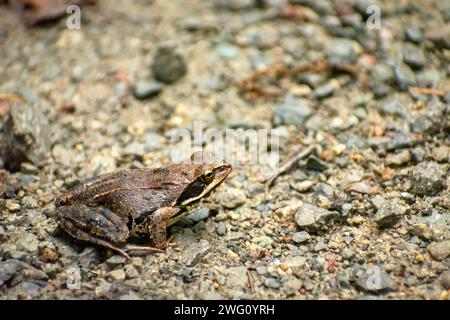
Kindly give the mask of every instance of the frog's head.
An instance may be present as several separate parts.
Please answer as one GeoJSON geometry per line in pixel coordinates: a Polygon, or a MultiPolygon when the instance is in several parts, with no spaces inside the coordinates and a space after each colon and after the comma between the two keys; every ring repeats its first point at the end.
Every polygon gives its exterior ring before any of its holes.
{"type": "Polygon", "coordinates": [[[222,183],[232,170],[232,166],[228,162],[214,160],[209,156],[204,153],[198,152],[192,155],[189,166],[190,171],[191,181],[183,190],[177,200],[176,203],[181,206],[185,206],[197,201],[208,195],[213,190],[222,183]]]}

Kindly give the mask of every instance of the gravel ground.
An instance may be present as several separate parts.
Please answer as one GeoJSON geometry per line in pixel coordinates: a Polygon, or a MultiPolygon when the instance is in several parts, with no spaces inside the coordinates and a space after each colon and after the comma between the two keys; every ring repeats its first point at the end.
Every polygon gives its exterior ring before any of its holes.
{"type": "Polygon", "coordinates": [[[0,299],[449,299],[450,279],[449,115],[450,91],[450,3],[446,1],[357,1],[293,0],[291,7],[281,0],[265,1],[240,0],[220,1],[147,1],[122,1],[115,7],[105,0],[82,11],[82,30],[66,30],[64,21],[26,30],[6,5],[0,5],[0,93],[17,93],[26,100],[0,104],[1,147],[4,170],[0,170],[0,299]],[[168,229],[178,246],[163,253],[135,256],[129,261],[105,249],[74,241],[58,228],[55,217],[54,197],[84,179],[121,168],[157,167],[169,162],[171,133],[178,128],[192,128],[194,120],[202,120],[207,128],[275,129],[280,138],[280,158],[285,161],[296,151],[316,142],[321,147],[317,155],[301,161],[275,181],[266,197],[263,182],[273,170],[267,166],[238,164],[218,191],[192,210],[192,215],[168,229]],[[262,76],[254,91],[244,80],[259,71],[278,65],[293,72],[280,72],[278,78],[262,76]],[[376,4],[381,7],[381,29],[367,29],[367,5],[376,4]],[[320,60],[327,61],[324,70],[295,73],[295,67],[317,65],[320,60]],[[429,92],[410,87],[435,88],[429,92]]]}

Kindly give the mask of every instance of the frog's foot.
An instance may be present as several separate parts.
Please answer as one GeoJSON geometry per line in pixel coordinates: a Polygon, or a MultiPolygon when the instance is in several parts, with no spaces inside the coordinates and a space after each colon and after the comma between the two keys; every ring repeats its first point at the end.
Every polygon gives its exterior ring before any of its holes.
{"type": "Polygon", "coordinates": [[[173,242],[172,241],[174,237],[172,234],[167,240],[160,244],[156,245],[156,247],[161,249],[174,248],[178,247],[178,244],[173,242]]]}

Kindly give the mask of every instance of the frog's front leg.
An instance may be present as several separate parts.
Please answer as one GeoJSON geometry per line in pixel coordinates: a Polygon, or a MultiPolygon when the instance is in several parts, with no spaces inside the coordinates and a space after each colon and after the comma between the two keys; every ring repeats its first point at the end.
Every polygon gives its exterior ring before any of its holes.
{"type": "Polygon", "coordinates": [[[148,228],[150,238],[153,242],[156,248],[162,249],[166,248],[169,244],[167,238],[167,221],[175,216],[180,212],[180,208],[172,207],[164,207],[157,210],[152,214],[148,228]]]}
{"type": "Polygon", "coordinates": [[[115,251],[129,258],[128,254],[120,248],[124,245],[129,235],[129,231],[126,225],[121,218],[108,209],[103,207],[93,207],[77,204],[79,205],[71,205],[61,206],[56,208],[57,216],[60,227],[73,237],[77,239],[106,247],[115,251]]]}

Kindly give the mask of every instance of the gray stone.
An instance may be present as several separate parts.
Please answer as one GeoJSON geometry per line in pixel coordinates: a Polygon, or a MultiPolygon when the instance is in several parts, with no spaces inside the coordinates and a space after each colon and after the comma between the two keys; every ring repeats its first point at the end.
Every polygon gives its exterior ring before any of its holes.
{"type": "Polygon", "coordinates": [[[418,237],[424,240],[431,240],[433,236],[433,231],[430,227],[425,224],[413,224],[408,230],[409,233],[418,237]]]}
{"type": "Polygon", "coordinates": [[[365,273],[356,280],[356,286],[365,291],[377,293],[381,293],[387,291],[397,291],[398,287],[397,283],[378,265],[374,265],[365,271],[365,273]]]}
{"type": "Polygon", "coordinates": [[[435,195],[445,188],[445,171],[442,166],[441,166],[435,162],[422,162],[415,167],[410,173],[409,178],[411,182],[411,186],[409,192],[419,196],[423,196],[427,195],[430,196],[435,195]]]}
{"type": "Polygon", "coordinates": [[[278,289],[280,286],[280,284],[277,279],[273,278],[267,278],[264,282],[265,286],[272,289],[278,289]]]}
{"type": "Polygon", "coordinates": [[[20,267],[20,262],[16,260],[6,260],[8,261],[4,261],[0,262],[0,287],[5,283],[8,281],[19,271],[20,267]]]}
{"type": "Polygon", "coordinates": [[[184,59],[180,54],[175,51],[175,48],[166,46],[163,46],[158,48],[151,67],[154,77],[159,81],[166,83],[172,83],[176,81],[182,77],[186,74],[187,68],[186,63],[184,59]]]}
{"type": "Polygon", "coordinates": [[[386,100],[386,102],[381,106],[381,110],[382,110],[384,114],[396,115],[400,115],[400,116],[404,114],[406,109],[404,103],[397,98],[395,97],[391,97],[386,100]]]}
{"type": "Polygon", "coordinates": [[[227,190],[226,191],[222,191],[216,194],[216,200],[224,207],[229,209],[233,209],[245,203],[246,197],[244,191],[239,189],[233,188],[227,188],[227,190]]]}
{"type": "Polygon", "coordinates": [[[21,203],[22,206],[27,209],[33,209],[38,207],[38,200],[31,196],[26,196],[22,198],[21,203]]]}
{"type": "Polygon", "coordinates": [[[117,269],[109,272],[109,276],[116,281],[121,282],[125,280],[126,278],[126,274],[124,270],[120,269],[117,269]]]}
{"type": "Polygon", "coordinates": [[[21,299],[25,298],[28,299],[33,299],[40,295],[40,293],[42,289],[39,285],[33,282],[22,282],[10,290],[12,291],[11,292],[17,296],[21,295],[20,296],[21,299]]]}
{"type": "Polygon", "coordinates": [[[333,187],[326,183],[320,183],[315,189],[315,194],[320,195],[322,195],[329,198],[333,197],[335,194],[335,190],[333,187]]]}
{"type": "Polygon", "coordinates": [[[411,147],[413,142],[409,135],[405,133],[397,133],[391,140],[386,143],[386,148],[389,152],[390,151],[398,149],[411,147]]]}
{"type": "Polygon", "coordinates": [[[314,90],[313,96],[316,98],[320,99],[331,96],[335,91],[337,88],[337,83],[332,81],[318,87],[314,90]]]}
{"type": "Polygon", "coordinates": [[[344,248],[344,251],[343,249],[341,254],[342,256],[345,260],[351,260],[355,255],[354,251],[349,248],[344,248]]]}
{"type": "Polygon", "coordinates": [[[399,88],[403,90],[407,90],[409,86],[415,86],[416,84],[416,78],[414,73],[409,66],[403,63],[399,63],[395,68],[394,72],[396,81],[399,88]]]}
{"type": "Polygon", "coordinates": [[[246,276],[247,272],[247,267],[231,267],[226,270],[226,287],[228,288],[230,296],[231,294],[235,298],[242,298],[246,296],[245,291],[248,290],[248,277],[246,276]]]}
{"type": "Polygon", "coordinates": [[[230,60],[235,58],[238,57],[239,53],[239,48],[229,43],[226,42],[222,42],[218,44],[217,43],[216,50],[221,57],[225,59],[230,59],[230,60]]]}
{"type": "Polygon", "coordinates": [[[446,258],[450,255],[450,240],[445,240],[447,241],[437,242],[431,243],[427,248],[428,251],[433,258],[440,261],[445,259],[446,258]]]}
{"type": "Polygon", "coordinates": [[[422,116],[419,116],[415,118],[412,123],[412,131],[416,133],[426,133],[432,131],[434,125],[432,121],[431,120],[427,118],[422,116]]]}
{"type": "Polygon", "coordinates": [[[325,80],[323,76],[323,75],[318,74],[314,73],[303,73],[305,74],[300,74],[297,78],[297,82],[300,84],[305,84],[312,88],[316,88],[317,87],[325,80]]]}
{"type": "Polygon", "coordinates": [[[23,173],[27,174],[36,175],[39,173],[39,168],[38,168],[34,165],[33,164],[24,162],[21,165],[20,171],[23,173]]]}
{"type": "Polygon", "coordinates": [[[340,209],[340,213],[344,216],[348,216],[353,209],[353,205],[350,203],[346,203],[342,204],[342,205],[340,209]]]}
{"type": "Polygon", "coordinates": [[[202,206],[198,207],[197,207],[193,210],[187,216],[182,219],[181,223],[184,224],[188,225],[190,224],[197,223],[208,218],[210,214],[210,209],[202,206]]]}
{"type": "Polygon", "coordinates": [[[134,86],[134,88],[133,92],[135,97],[140,100],[143,100],[156,96],[161,93],[163,89],[163,85],[159,83],[146,81],[138,81],[134,86]]]}
{"type": "Polygon", "coordinates": [[[284,282],[282,286],[282,289],[284,293],[288,296],[293,296],[297,295],[303,284],[304,283],[300,280],[301,279],[293,278],[286,281],[284,282]]]}
{"type": "Polygon", "coordinates": [[[296,183],[291,183],[290,186],[295,190],[299,192],[305,192],[311,189],[311,187],[316,183],[313,181],[305,180],[307,181],[304,181],[296,183]]]}
{"type": "Polygon", "coordinates": [[[338,275],[336,280],[337,280],[339,287],[344,288],[351,288],[352,275],[350,271],[349,270],[345,270],[338,275]]]}
{"type": "Polygon", "coordinates": [[[119,297],[119,300],[143,300],[142,297],[135,292],[134,291],[130,291],[126,294],[124,294],[119,297]]]}
{"type": "Polygon", "coordinates": [[[242,10],[246,10],[252,8],[255,4],[256,3],[252,0],[214,0],[213,2],[218,8],[222,8],[235,11],[242,10]]]}
{"type": "Polygon", "coordinates": [[[305,265],[307,260],[305,257],[299,256],[290,256],[292,257],[287,257],[284,261],[285,264],[295,272],[300,272],[305,265]]]}
{"type": "Polygon", "coordinates": [[[320,208],[308,203],[304,203],[299,209],[295,215],[295,219],[298,226],[304,229],[313,231],[319,229],[327,227],[330,221],[335,220],[339,218],[339,213],[335,211],[330,211],[326,209],[320,208]]]}
{"type": "Polygon", "coordinates": [[[315,252],[319,252],[327,249],[327,246],[323,240],[320,240],[314,245],[313,250],[315,252]]]}
{"type": "Polygon", "coordinates": [[[283,102],[277,105],[274,114],[274,125],[287,125],[291,124],[301,126],[307,119],[312,113],[312,110],[305,101],[292,96],[286,96],[283,102]]]}
{"type": "Polygon", "coordinates": [[[345,39],[337,39],[330,44],[327,49],[326,55],[328,60],[330,64],[335,65],[344,65],[353,64],[357,62],[358,56],[354,44],[351,40],[345,39]]]}
{"type": "Polygon", "coordinates": [[[425,157],[425,150],[424,152],[423,148],[414,148],[411,152],[412,159],[414,163],[418,163],[422,162],[425,157]]]}
{"type": "Polygon", "coordinates": [[[382,63],[378,63],[373,67],[372,72],[374,78],[384,83],[385,82],[389,82],[393,80],[394,78],[394,73],[392,68],[390,65],[380,62],[382,63]]]}
{"type": "Polygon", "coordinates": [[[420,29],[414,26],[407,26],[405,29],[405,39],[408,41],[418,44],[422,42],[424,38],[424,36],[420,29]]]}
{"type": "Polygon", "coordinates": [[[135,142],[133,142],[129,144],[124,148],[124,154],[129,155],[131,155],[137,158],[141,158],[143,157],[145,153],[144,147],[141,143],[135,142]]]}
{"type": "Polygon", "coordinates": [[[425,32],[425,37],[432,42],[433,42],[436,47],[442,49],[450,49],[450,25],[447,24],[443,26],[439,26],[432,29],[427,29],[426,34],[425,32]]]}
{"type": "Polygon", "coordinates": [[[0,150],[0,157],[3,157],[3,164],[9,171],[16,171],[20,170],[21,164],[25,162],[29,162],[35,165],[39,165],[46,158],[47,154],[50,150],[51,141],[48,129],[49,127],[48,122],[44,115],[42,108],[36,103],[27,103],[17,102],[12,104],[6,117],[3,133],[0,138],[2,150],[0,150]]]}
{"type": "Polygon", "coordinates": [[[446,93],[444,97],[444,101],[448,104],[450,104],[450,91],[446,93]]]}
{"type": "Polygon", "coordinates": [[[191,243],[186,246],[183,250],[183,255],[181,260],[183,264],[189,267],[196,265],[210,250],[210,245],[208,241],[202,239],[198,242],[191,243]]]}
{"type": "Polygon", "coordinates": [[[124,264],[127,260],[124,256],[115,254],[106,261],[109,265],[114,266],[116,266],[124,264]]]}
{"type": "Polygon", "coordinates": [[[386,157],[386,164],[390,166],[400,166],[405,164],[411,161],[411,152],[408,150],[403,150],[399,152],[392,154],[388,154],[386,157]]]}
{"type": "Polygon", "coordinates": [[[303,243],[307,241],[312,238],[311,237],[310,234],[305,231],[301,231],[299,232],[293,233],[291,237],[294,243],[303,243]]]}
{"type": "Polygon", "coordinates": [[[414,45],[410,44],[405,44],[404,48],[403,49],[403,58],[404,62],[413,68],[421,68],[425,66],[426,62],[425,54],[424,53],[422,49],[414,45]]]}
{"type": "Polygon", "coordinates": [[[416,75],[417,85],[420,87],[435,87],[439,86],[439,83],[442,77],[440,71],[434,68],[428,68],[423,70],[416,75]]]}
{"type": "Polygon", "coordinates": [[[445,22],[450,23],[450,6],[447,2],[447,6],[443,9],[441,13],[442,13],[442,16],[445,22]]]}
{"type": "Polygon", "coordinates": [[[347,149],[352,150],[350,149],[354,148],[358,150],[365,149],[367,146],[367,141],[361,136],[357,134],[355,134],[351,132],[343,132],[338,135],[338,139],[341,143],[345,144],[347,149]]]}
{"type": "Polygon", "coordinates": [[[351,191],[363,194],[367,194],[371,195],[376,193],[376,186],[375,186],[371,183],[368,181],[361,181],[359,182],[351,183],[346,189],[346,191],[351,191]]]}
{"type": "Polygon", "coordinates": [[[448,290],[450,289],[450,271],[445,271],[441,276],[441,283],[444,288],[448,290]]]}
{"type": "Polygon", "coordinates": [[[222,236],[226,234],[226,227],[224,222],[219,222],[217,226],[216,233],[217,231],[217,234],[222,236]]]}
{"type": "Polygon", "coordinates": [[[310,156],[307,161],[306,164],[306,168],[309,170],[322,172],[328,169],[328,165],[323,161],[314,156],[310,156]]]}
{"type": "Polygon", "coordinates": [[[432,149],[432,157],[435,161],[439,162],[450,163],[450,147],[446,146],[441,146],[432,149]]]}
{"type": "Polygon", "coordinates": [[[307,291],[311,291],[312,290],[317,286],[316,282],[315,282],[310,279],[306,279],[303,284],[303,286],[307,291]]]}
{"type": "Polygon", "coordinates": [[[24,250],[30,253],[36,253],[38,250],[39,241],[36,236],[32,233],[25,233],[16,241],[16,246],[18,250],[24,250]]]}
{"type": "Polygon", "coordinates": [[[378,227],[383,228],[390,227],[398,222],[405,213],[407,209],[405,206],[400,205],[396,199],[383,199],[381,204],[378,207],[374,220],[377,223],[378,227]]]}
{"type": "Polygon", "coordinates": [[[145,152],[149,152],[161,150],[163,147],[163,138],[159,135],[157,133],[149,132],[144,135],[144,148],[145,152]]]}

